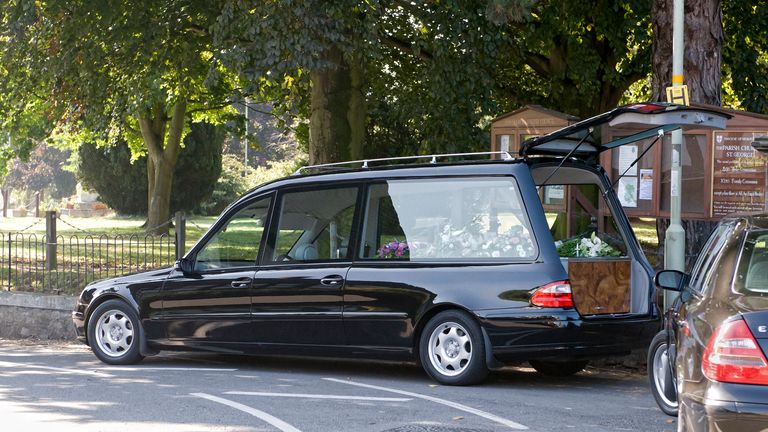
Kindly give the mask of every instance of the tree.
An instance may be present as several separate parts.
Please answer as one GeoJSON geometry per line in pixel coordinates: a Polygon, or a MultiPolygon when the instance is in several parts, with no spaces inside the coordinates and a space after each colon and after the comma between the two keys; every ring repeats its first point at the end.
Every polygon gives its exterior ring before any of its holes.
{"type": "Polygon", "coordinates": [[[563,1],[491,0],[489,15],[494,21],[507,24],[507,42],[503,55],[498,64],[497,97],[506,99],[505,109],[510,110],[526,103],[539,103],[549,107],[585,118],[614,108],[631,84],[647,76],[649,72],[651,39],[648,2],[640,0],[618,2],[606,0],[563,1]]]}
{"type": "Polygon", "coordinates": [[[0,93],[7,95],[0,107],[8,118],[20,117],[28,106],[44,106],[49,110],[43,136],[52,132],[74,134],[76,143],[95,140],[107,144],[129,142],[133,157],[147,154],[148,213],[147,226],[157,233],[166,231],[170,218],[171,188],[174,172],[189,119],[223,121],[222,117],[234,113],[227,102],[234,90],[234,80],[224,70],[211,66],[212,48],[208,29],[220,11],[218,1],[203,2],[188,0],[76,0],[64,2],[40,2],[32,0],[13,0],[0,5],[0,39],[0,59],[5,68],[1,72],[7,79],[0,83],[0,93]]]}
{"type": "Polygon", "coordinates": [[[31,152],[27,162],[20,159],[14,160],[4,181],[3,188],[10,188],[30,192],[38,191],[47,193],[51,198],[58,199],[74,194],[76,183],[74,174],[63,169],[69,159],[69,152],[60,150],[40,143],[31,152]]]}
{"type": "Polygon", "coordinates": [[[723,42],[723,57],[724,75],[730,84],[738,105],[744,109],[759,113],[768,114],[768,36],[765,31],[768,24],[768,1],[764,0],[749,1],[725,0],[723,4],[723,24],[726,29],[723,42]]]}
{"type": "MultiPolygon", "coordinates": [[[[84,184],[98,193],[101,200],[119,213],[133,215],[146,215],[148,210],[146,198],[148,187],[146,180],[148,158],[144,156],[132,161],[131,151],[126,145],[99,147],[90,142],[79,146],[79,155],[78,176],[84,184]]],[[[224,134],[222,128],[208,124],[192,123],[190,132],[184,139],[184,152],[181,152],[173,174],[171,212],[195,210],[199,204],[210,197],[222,172],[222,149],[224,134]]]]}
{"type": "MultiPolygon", "coordinates": [[[[685,25],[684,38],[685,42],[684,59],[684,81],[689,88],[690,101],[721,106],[721,55],[723,40],[723,18],[720,0],[686,0],[685,5],[685,25]]],[[[659,101],[666,101],[666,87],[672,86],[672,38],[673,0],[654,0],[652,14],[654,38],[653,51],[652,100],[659,101]]]]}
{"type": "Polygon", "coordinates": [[[492,96],[492,81],[501,28],[489,22],[485,15],[487,0],[452,0],[439,2],[367,1],[344,0],[331,2],[318,0],[254,1],[227,0],[213,29],[217,48],[217,59],[244,76],[262,97],[275,100],[280,115],[309,120],[309,163],[323,163],[389,153],[390,135],[407,139],[399,144],[407,153],[475,147],[486,142],[479,120],[496,111],[492,96]],[[381,129],[389,127],[401,129],[390,134],[381,129]]]}

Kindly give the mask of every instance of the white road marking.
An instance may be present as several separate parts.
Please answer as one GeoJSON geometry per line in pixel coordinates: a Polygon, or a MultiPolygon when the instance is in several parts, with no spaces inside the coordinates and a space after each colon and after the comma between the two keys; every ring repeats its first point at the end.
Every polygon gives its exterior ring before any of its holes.
{"type": "Polygon", "coordinates": [[[413,400],[411,398],[398,398],[376,397],[357,396],[337,395],[309,394],[278,393],[260,392],[235,391],[229,391],[224,394],[235,395],[255,396],[278,397],[299,398],[322,399],[345,400],[368,401],[391,402],[405,402],[413,400]]]}
{"type": "Polygon", "coordinates": [[[412,397],[426,400],[453,408],[482,417],[492,421],[506,426],[510,428],[527,431],[528,427],[510,420],[497,416],[493,414],[458,403],[435,397],[401,390],[373,385],[354,382],[332,378],[323,378],[324,380],[361,387],[394,393],[412,397]]]}
{"type": "Polygon", "coordinates": [[[105,378],[112,378],[112,375],[91,370],[84,370],[61,368],[47,366],[28,364],[17,363],[2,361],[0,361],[0,367],[15,368],[26,368],[44,370],[68,374],[89,375],[105,378]]]}
{"type": "Polygon", "coordinates": [[[134,372],[139,371],[180,371],[203,372],[233,372],[239,369],[213,368],[183,367],[134,367],[112,366],[99,368],[99,370],[112,371],[134,372]]]}
{"type": "Polygon", "coordinates": [[[190,395],[222,404],[236,409],[249,414],[262,420],[268,423],[284,432],[301,432],[300,430],[285,422],[267,413],[251,407],[241,404],[237,402],[204,393],[190,393],[190,395]]]}

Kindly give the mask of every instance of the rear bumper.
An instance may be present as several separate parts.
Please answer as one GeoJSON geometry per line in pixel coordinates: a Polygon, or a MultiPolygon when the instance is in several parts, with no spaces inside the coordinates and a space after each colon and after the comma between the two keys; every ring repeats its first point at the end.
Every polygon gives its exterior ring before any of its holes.
{"type": "Polygon", "coordinates": [[[683,399],[681,405],[680,420],[684,431],[693,432],[733,431],[744,432],[762,432],[768,428],[768,404],[745,403],[729,401],[707,400],[701,403],[683,399]]]}
{"type": "Polygon", "coordinates": [[[556,310],[548,313],[544,310],[535,308],[525,308],[521,310],[487,311],[479,311],[478,315],[481,323],[488,335],[494,357],[501,362],[511,362],[525,360],[554,358],[558,359],[599,357],[626,354],[636,348],[645,348],[660,327],[660,320],[650,318],[606,318],[582,319],[575,310],[556,310]]]}
{"type": "Polygon", "coordinates": [[[680,402],[680,421],[684,431],[694,432],[727,431],[750,432],[762,432],[768,428],[768,386],[734,384],[711,382],[707,390],[705,399],[699,400],[684,395],[680,402]]]}

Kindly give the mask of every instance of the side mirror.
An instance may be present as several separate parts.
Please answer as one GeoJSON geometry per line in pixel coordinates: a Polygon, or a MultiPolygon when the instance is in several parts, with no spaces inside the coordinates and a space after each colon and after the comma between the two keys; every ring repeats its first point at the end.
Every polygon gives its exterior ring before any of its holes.
{"type": "Polygon", "coordinates": [[[174,269],[181,272],[185,274],[194,273],[194,262],[186,258],[182,258],[175,262],[174,269]]]}
{"type": "Polygon", "coordinates": [[[683,292],[689,276],[682,272],[675,270],[664,270],[657,273],[654,278],[655,287],[678,292],[683,292]]]}

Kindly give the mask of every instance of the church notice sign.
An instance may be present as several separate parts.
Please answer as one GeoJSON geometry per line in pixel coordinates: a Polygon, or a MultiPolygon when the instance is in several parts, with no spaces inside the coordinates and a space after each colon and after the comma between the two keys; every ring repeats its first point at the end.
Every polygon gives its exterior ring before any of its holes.
{"type": "Polygon", "coordinates": [[[765,136],[768,132],[714,132],[714,163],[712,201],[712,217],[721,217],[734,212],[745,212],[764,211],[766,207],[766,169],[768,165],[766,157],[754,150],[751,144],[757,136],[765,136]]]}

